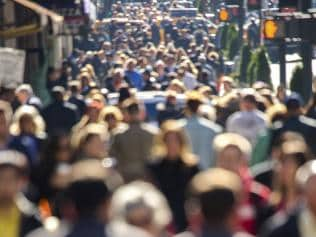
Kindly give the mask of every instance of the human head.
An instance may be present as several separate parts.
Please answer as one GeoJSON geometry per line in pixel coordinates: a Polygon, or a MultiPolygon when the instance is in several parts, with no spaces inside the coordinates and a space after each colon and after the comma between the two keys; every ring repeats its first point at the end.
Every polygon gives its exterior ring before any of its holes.
{"type": "Polygon", "coordinates": [[[31,86],[28,84],[23,84],[18,87],[17,88],[15,92],[16,96],[18,100],[21,104],[25,104],[30,97],[31,96],[33,95],[33,91],[31,86]]]}
{"type": "Polygon", "coordinates": [[[219,168],[212,168],[205,171],[201,172],[194,176],[191,182],[191,192],[192,198],[197,200],[199,208],[204,220],[204,224],[209,228],[224,228],[229,231],[233,232],[237,225],[237,217],[236,208],[239,202],[242,190],[241,181],[237,175],[229,171],[219,168]]]}
{"type": "Polygon", "coordinates": [[[257,93],[251,89],[245,89],[247,90],[243,91],[242,92],[240,104],[240,109],[243,111],[251,111],[256,109],[257,107],[257,102],[255,93],[257,93]]]}
{"type": "Polygon", "coordinates": [[[106,157],[107,153],[107,146],[108,138],[107,127],[103,124],[90,123],[76,134],[73,135],[73,138],[72,143],[74,147],[79,155],[83,156],[83,158],[89,158],[102,159],[106,157]]]}
{"type": "Polygon", "coordinates": [[[144,116],[143,111],[144,113],[144,107],[143,109],[140,103],[140,102],[133,98],[130,98],[123,101],[122,105],[122,109],[124,117],[125,120],[129,123],[138,122],[143,120],[144,116]]]}
{"type": "Polygon", "coordinates": [[[307,145],[305,142],[306,141],[294,140],[284,142],[281,146],[281,153],[278,167],[276,171],[276,176],[278,177],[278,181],[283,189],[284,190],[292,189],[295,185],[295,175],[298,169],[306,163],[310,158],[310,157],[307,145]]]}
{"type": "Polygon", "coordinates": [[[176,97],[177,93],[176,92],[172,90],[168,90],[167,92],[166,90],[166,102],[167,104],[176,105],[177,101],[177,95],[176,97]]]}
{"type": "Polygon", "coordinates": [[[197,162],[196,156],[192,155],[189,143],[188,138],[181,123],[175,120],[168,120],[161,125],[161,129],[159,133],[156,137],[154,141],[154,146],[152,152],[152,156],[161,158],[162,157],[166,157],[169,159],[176,159],[180,158],[185,164],[190,166],[195,165],[197,162]]]}
{"type": "Polygon", "coordinates": [[[59,102],[60,102],[64,101],[65,89],[61,86],[55,86],[52,90],[52,96],[54,101],[59,102]]]}
{"type": "Polygon", "coordinates": [[[88,179],[84,179],[72,182],[68,188],[67,192],[68,192],[70,198],[74,204],[79,219],[84,218],[97,218],[97,220],[105,224],[108,220],[108,209],[110,197],[110,192],[104,181],[100,179],[92,179],[86,178],[88,179]]]}
{"type": "Polygon", "coordinates": [[[249,158],[251,154],[251,149],[252,151],[251,145],[247,139],[242,136],[238,134],[232,133],[224,133],[215,137],[213,144],[216,156],[216,163],[217,167],[223,168],[233,172],[239,174],[242,167],[246,167],[249,158]]]}
{"type": "Polygon", "coordinates": [[[13,135],[20,135],[21,133],[30,134],[38,136],[42,136],[45,130],[45,123],[43,119],[36,108],[32,106],[28,105],[22,105],[14,112],[12,123],[10,127],[10,133],[13,135]]]}
{"type": "Polygon", "coordinates": [[[126,62],[126,70],[131,71],[133,71],[135,69],[137,62],[135,59],[128,59],[126,62]]]}
{"type": "Polygon", "coordinates": [[[145,81],[149,81],[151,76],[151,72],[148,70],[144,70],[142,74],[144,82],[145,81]]]}
{"type": "Polygon", "coordinates": [[[203,97],[200,93],[196,91],[192,91],[187,93],[187,101],[186,106],[188,110],[189,114],[193,115],[198,113],[198,110],[201,104],[203,104],[203,97]]]}
{"type": "Polygon", "coordinates": [[[285,99],[285,103],[287,110],[289,116],[298,115],[302,114],[302,110],[303,102],[302,97],[297,93],[292,93],[290,96],[285,99]]]}
{"type": "Polygon", "coordinates": [[[226,76],[224,76],[222,80],[224,89],[226,93],[231,91],[234,87],[234,82],[233,78],[226,76]]]}
{"type": "Polygon", "coordinates": [[[121,111],[115,106],[107,106],[101,110],[99,117],[99,122],[106,122],[110,131],[117,127],[118,123],[122,122],[123,120],[123,116],[121,111]]]}
{"type": "Polygon", "coordinates": [[[78,80],[74,80],[69,82],[69,87],[70,91],[72,94],[76,94],[80,93],[81,89],[81,86],[79,81],[78,80]]]}
{"type": "Polygon", "coordinates": [[[152,184],[141,181],[135,181],[128,184],[122,186],[115,191],[113,195],[112,201],[112,205],[113,221],[119,220],[129,224],[137,227],[148,232],[154,236],[160,236],[160,235],[171,221],[171,212],[166,199],[152,184]]]}
{"type": "Polygon", "coordinates": [[[0,207],[10,207],[13,203],[17,195],[22,189],[26,179],[27,164],[27,160],[25,156],[17,151],[9,150],[1,150],[0,153],[0,207]]]}

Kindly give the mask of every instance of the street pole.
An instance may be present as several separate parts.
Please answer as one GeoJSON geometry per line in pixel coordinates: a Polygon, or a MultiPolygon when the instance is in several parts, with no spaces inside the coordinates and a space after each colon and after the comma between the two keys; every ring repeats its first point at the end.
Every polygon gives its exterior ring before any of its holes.
{"type": "Polygon", "coordinates": [[[302,41],[301,48],[301,53],[303,64],[303,82],[302,80],[304,90],[303,91],[303,95],[302,95],[305,101],[305,103],[309,103],[308,102],[311,97],[312,93],[312,81],[313,79],[312,66],[313,48],[311,43],[307,41],[302,41]]]}
{"type": "Polygon", "coordinates": [[[239,45],[241,48],[243,41],[243,28],[245,20],[245,15],[244,0],[239,0],[239,16],[240,16],[238,20],[239,36],[239,45]]]}
{"type": "Polygon", "coordinates": [[[279,50],[279,56],[280,74],[280,85],[282,85],[285,89],[287,85],[286,80],[286,44],[284,39],[282,39],[281,41],[280,39],[279,50]]]}

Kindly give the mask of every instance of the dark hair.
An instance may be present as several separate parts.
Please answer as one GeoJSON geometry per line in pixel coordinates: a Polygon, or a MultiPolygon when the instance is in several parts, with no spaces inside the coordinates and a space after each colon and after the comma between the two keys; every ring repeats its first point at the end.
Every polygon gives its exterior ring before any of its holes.
{"type": "Polygon", "coordinates": [[[242,99],[243,101],[254,104],[257,104],[257,101],[255,95],[249,94],[245,95],[242,97],[242,99]]]}
{"type": "Polygon", "coordinates": [[[236,199],[234,194],[231,190],[223,188],[216,188],[211,191],[203,193],[199,195],[200,202],[202,213],[204,216],[206,220],[209,225],[223,225],[225,222],[227,218],[233,210],[236,203],[236,199]]]}
{"type": "Polygon", "coordinates": [[[78,212],[79,217],[91,217],[95,216],[97,211],[101,204],[105,202],[110,196],[110,192],[103,180],[91,179],[87,179],[73,182],[70,186],[68,190],[69,196],[73,202],[78,212]]]}
{"type": "Polygon", "coordinates": [[[119,97],[118,102],[121,103],[127,99],[131,97],[131,95],[130,91],[128,87],[122,87],[121,89],[120,87],[119,93],[119,97]]]}
{"type": "Polygon", "coordinates": [[[187,104],[187,108],[188,108],[190,112],[195,113],[197,113],[198,109],[201,104],[201,102],[197,100],[188,100],[187,104]]]}

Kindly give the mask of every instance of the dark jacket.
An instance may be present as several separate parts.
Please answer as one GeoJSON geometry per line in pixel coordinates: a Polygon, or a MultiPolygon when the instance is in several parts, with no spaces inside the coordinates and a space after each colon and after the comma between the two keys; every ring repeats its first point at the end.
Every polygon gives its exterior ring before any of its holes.
{"type": "Polygon", "coordinates": [[[170,160],[166,158],[161,158],[157,162],[147,165],[154,182],[165,196],[166,196],[174,217],[174,222],[177,232],[184,231],[187,226],[187,222],[184,207],[186,193],[187,187],[190,181],[195,174],[199,171],[197,166],[188,166],[179,158],[176,160],[170,160]]]}
{"type": "Polygon", "coordinates": [[[86,104],[83,96],[79,95],[72,95],[68,100],[68,102],[77,106],[78,112],[78,113],[80,117],[84,115],[86,108],[86,104]]]}
{"type": "Polygon", "coordinates": [[[261,237],[300,237],[299,230],[298,221],[300,212],[296,212],[296,213],[292,215],[282,223],[282,222],[269,233],[270,234],[264,235],[259,236],[261,237]]]}
{"type": "Polygon", "coordinates": [[[65,237],[106,237],[105,231],[105,227],[101,222],[100,224],[97,220],[91,219],[81,219],[77,221],[77,222],[73,227],[69,234],[65,237]]]}
{"type": "Polygon", "coordinates": [[[303,116],[295,116],[289,118],[282,124],[274,130],[273,139],[277,139],[278,138],[285,132],[289,131],[296,132],[302,135],[305,139],[307,143],[310,147],[314,155],[315,153],[316,155],[316,147],[315,143],[316,139],[316,120],[303,116]]]}
{"type": "Polygon", "coordinates": [[[182,110],[176,107],[176,106],[169,103],[165,103],[167,104],[158,104],[157,107],[158,115],[157,113],[157,118],[159,125],[160,125],[167,120],[172,119],[180,119],[184,117],[184,114],[182,110]]]}
{"type": "Polygon", "coordinates": [[[40,138],[33,135],[26,134],[22,134],[20,135],[11,137],[8,146],[11,149],[16,150],[22,153],[27,157],[29,165],[33,168],[34,167],[38,164],[39,160],[39,156],[43,142],[43,139],[40,138]]]}
{"type": "Polygon", "coordinates": [[[78,115],[76,106],[67,102],[60,102],[56,101],[49,105],[43,110],[42,115],[46,123],[46,129],[49,135],[55,132],[69,132],[74,125],[75,125],[78,120],[78,115]]]}

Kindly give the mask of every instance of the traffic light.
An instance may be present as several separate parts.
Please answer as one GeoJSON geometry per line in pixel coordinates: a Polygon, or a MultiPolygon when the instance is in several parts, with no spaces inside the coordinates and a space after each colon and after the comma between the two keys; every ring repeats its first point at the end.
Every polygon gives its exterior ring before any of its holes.
{"type": "Polygon", "coordinates": [[[284,39],[286,36],[285,26],[285,22],[283,20],[271,19],[265,19],[263,25],[263,34],[265,39],[271,40],[280,39],[284,39]]]}
{"type": "Polygon", "coordinates": [[[221,8],[219,11],[218,17],[219,15],[219,20],[222,22],[228,22],[230,18],[230,15],[228,9],[224,8],[221,8]]]}
{"type": "Polygon", "coordinates": [[[247,6],[248,10],[260,10],[261,8],[261,0],[247,0],[247,6]]]}

